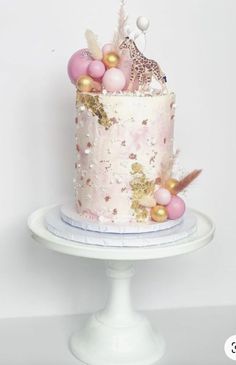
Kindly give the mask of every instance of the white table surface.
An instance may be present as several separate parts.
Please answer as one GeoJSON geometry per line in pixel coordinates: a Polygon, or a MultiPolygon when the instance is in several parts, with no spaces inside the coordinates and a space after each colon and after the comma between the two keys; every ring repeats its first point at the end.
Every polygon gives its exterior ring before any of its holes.
{"type": "MultiPolygon", "coordinates": [[[[217,307],[182,309],[162,310],[146,313],[155,329],[156,324],[167,340],[168,350],[164,356],[158,363],[158,365],[232,365],[235,363],[224,355],[224,343],[227,338],[236,333],[236,307],[229,306],[227,307],[217,307]]],[[[83,326],[88,315],[76,315],[72,316],[39,317],[29,318],[0,319],[0,365],[83,365],[70,352],[67,344],[70,334],[83,326]]]]}

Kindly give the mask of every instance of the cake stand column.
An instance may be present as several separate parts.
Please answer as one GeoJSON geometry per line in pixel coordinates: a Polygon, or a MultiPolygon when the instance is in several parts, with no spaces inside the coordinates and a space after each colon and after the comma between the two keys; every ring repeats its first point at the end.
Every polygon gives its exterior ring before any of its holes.
{"type": "Polygon", "coordinates": [[[107,263],[107,268],[106,272],[110,282],[110,287],[108,299],[105,307],[103,310],[92,315],[82,330],[71,337],[70,346],[72,353],[85,364],[92,365],[149,365],[154,364],[163,356],[165,346],[162,337],[153,331],[149,322],[143,315],[134,310],[131,303],[130,286],[131,277],[134,275],[134,268],[132,262],[128,261],[111,261],[107,263]]]}

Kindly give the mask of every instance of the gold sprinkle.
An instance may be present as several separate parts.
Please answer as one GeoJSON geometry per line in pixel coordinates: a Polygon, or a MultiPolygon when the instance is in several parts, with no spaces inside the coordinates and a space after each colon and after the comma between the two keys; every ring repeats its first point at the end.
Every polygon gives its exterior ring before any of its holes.
{"type": "Polygon", "coordinates": [[[129,156],[129,159],[136,159],[137,157],[137,155],[133,153],[132,152],[129,156]]]}
{"type": "Polygon", "coordinates": [[[143,120],[142,124],[145,125],[147,125],[148,119],[144,119],[146,120],[143,120]]]}
{"type": "Polygon", "coordinates": [[[107,196],[104,198],[107,203],[111,198],[110,196],[109,196],[107,196]]]}
{"type": "Polygon", "coordinates": [[[117,215],[117,209],[113,209],[113,213],[111,214],[116,215],[117,215]]]}
{"type": "Polygon", "coordinates": [[[121,142],[122,147],[123,146],[126,146],[126,141],[125,140],[121,142]]]}
{"type": "Polygon", "coordinates": [[[133,163],[131,167],[132,167],[132,173],[135,174],[142,171],[142,165],[136,162],[137,163],[133,163]]]}
{"type": "Polygon", "coordinates": [[[77,95],[77,105],[84,105],[86,108],[92,112],[93,116],[97,115],[99,124],[100,124],[106,128],[104,129],[109,129],[114,123],[114,117],[111,121],[108,117],[103,105],[99,100],[99,96],[95,95],[95,96],[88,94],[81,94],[78,90],[77,95]]]}

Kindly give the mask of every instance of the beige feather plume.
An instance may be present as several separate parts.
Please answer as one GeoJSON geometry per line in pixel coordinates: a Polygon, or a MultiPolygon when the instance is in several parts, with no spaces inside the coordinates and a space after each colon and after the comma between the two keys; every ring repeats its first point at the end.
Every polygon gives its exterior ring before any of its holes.
{"type": "Polygon", "coordinates": [[[114,35],[113,41],[112,43],[114,48],[118,53],[119,51],[119,47],[121,43],[124,39],[126,35],[125,30],[126,24],[127,26],[128,17],[125,12],[125,0],[121,0],[121,4],[119,12],[118,25],[117,29],[114,35]]]}
{"type": "Polygon", "coordinates": [[[202,171],[203,170],[196,170],[198,169],[194,170],[178,182],[178,183],[174,189],[173,193],[177,194],[182,191],[198,177],[202,171]]]}
{"type": "Polygon", "coordinates": [[[92,57],[97,60],[101,60],[103,58],[103,54],[101,49],[99,46],[98,42],[97,37],[94,32],[90,30],[86,30],[85,35],[86,38],[89,51],[92,57]]]}

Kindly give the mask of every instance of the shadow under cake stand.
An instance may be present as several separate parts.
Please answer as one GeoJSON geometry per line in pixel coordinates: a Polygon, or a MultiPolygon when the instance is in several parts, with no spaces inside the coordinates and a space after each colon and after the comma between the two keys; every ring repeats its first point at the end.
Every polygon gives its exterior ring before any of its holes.
{"type": "MultiPolygon", "coordinates": [[[[214,227],[210,219],[205,215],[197,211],[191,210],[196,218],[196,231],[186,238],[174,241],[170,244],[156,245],[153,237],[153,245],[145,247],[121,247],[94,245],[76,242],[71,240],[59,237],[49,232],[45,224],[45,217],[56,207],[46,207],[35,212],[29,217],[28,224],[34,238],[48,248],[62,253],[81,257],[104,260],[107,265],[106,273],[110,281],[110,290],[107,303],[104,309],[92,315],[82,330],[72,335],[70,341],[70,348],[73,354],[85,364],[92,365],[148,365],[155,364],[163,355],[165,351],[165,341],[159,333],[154,332],[149,322],[143,314],[135,311],[131,303],[130,288],[130,281],[134,273],[134,261],[157,259],[189,253],[206,245],[213,239],[214,227]]],[[[93,233],[98,236],[96,241],[100,243],[103,233],[93,233]]],[[[84,242],[84,237],[81,236],[81,242],[84,242]]],[[[128,235],[132,240],[132,234],[128,235]]]]}

